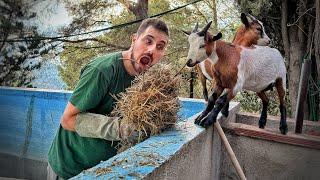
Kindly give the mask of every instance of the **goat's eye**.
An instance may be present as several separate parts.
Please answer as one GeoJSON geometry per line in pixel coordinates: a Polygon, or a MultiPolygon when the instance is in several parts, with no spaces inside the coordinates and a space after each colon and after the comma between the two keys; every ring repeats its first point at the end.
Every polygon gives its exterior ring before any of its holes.
{"type": "Polygon", "coordinates": [[[205,46],[205,44],[202,45],[201,44],[199,48],[204,48],[205,46]]]}

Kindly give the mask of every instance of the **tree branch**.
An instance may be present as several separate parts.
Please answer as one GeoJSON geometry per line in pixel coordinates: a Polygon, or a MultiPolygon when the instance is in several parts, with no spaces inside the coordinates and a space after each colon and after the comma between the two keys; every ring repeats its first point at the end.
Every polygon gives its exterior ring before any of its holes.
{"type": "Polygon", "coordinates": [[[288,34],[287,24],[288,18],[288,0],[283,0],[282,3],[281,20],[281,30],[283,42],[285,54],[285,58],[287,62],[286,66],[287,70],[288,71],[289,71],[290,57],[290,49],[289,51],[290,46],[288,34]]]}
{"type": "Polygon", "coordinates": [[[56,39],[53,41],[59,41],[71,43],[79,43],[87,41],[93,41],[98,42],[107,46],[110,47],[122,50],[126,50],[130,48],[128,47],[127,47],[111,44],[96,38],[88,38],[84,39],[76,40],[60,39],[56,39]]]}
{"type": "Polygon", "coordinates": [[[134,7],[133,4],[126,0],[117,0],[117,1],[125,6],[128,10],[132,12],[134,7]]]}
{"type": "Polygon", "coordinates": [[[305,12],[307,12],[306,7],[306,2],[305,4],[304,0],[300,0],[299,2],[300,6],[298,13],[300,20],[299,18],[298,29],[299,27],[298,35],[299,41],[303,44],[305,43],[305,39],[307,39],[304,37],[308,35],[304,32],[305,22],[304,22],[306,18],[304,16],[305,12]]]}
{"type": "MultiPolygon", "coordinates": [[[[288,22],[287,26],[289,27],[295,25],[299,22],[300,18],[301,18],[306,14],[308,14],[306,13],[314,8],[316,7],[312,7],[310,8],[303,13],[298,17],[296,21],[290,24],[288,22]]],[[[309,13],[308,15],[310,15],[309,13]]]]}

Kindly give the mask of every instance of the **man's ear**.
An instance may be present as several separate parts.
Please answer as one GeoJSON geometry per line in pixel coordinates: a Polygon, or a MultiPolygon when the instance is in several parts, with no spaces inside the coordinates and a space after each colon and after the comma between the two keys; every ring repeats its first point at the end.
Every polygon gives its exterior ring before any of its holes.
{"type": "Polygon", "coordinates": [[[131,36],[132,43],[134,43],[135,42],[137,38],[137,34],[136,33],[132,35],[131,36]]]}

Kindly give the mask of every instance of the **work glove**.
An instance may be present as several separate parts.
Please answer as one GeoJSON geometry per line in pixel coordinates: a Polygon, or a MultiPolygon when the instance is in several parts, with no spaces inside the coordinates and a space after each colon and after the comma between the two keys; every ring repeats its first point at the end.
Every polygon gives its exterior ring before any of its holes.
{"type": "Polygon", "coordinates": [[[138,134],[136,130],[136,127],[134,123],[122,123],[120,118],[118,117],[110,117],[99,114],[89,113],[81,113],[76,116],[75,132],[76,131],[80,136],[84,137],[99,138],[111,141],[116,141],[123,140],[129,142],[134,142],[138,140],[138,134]]]}

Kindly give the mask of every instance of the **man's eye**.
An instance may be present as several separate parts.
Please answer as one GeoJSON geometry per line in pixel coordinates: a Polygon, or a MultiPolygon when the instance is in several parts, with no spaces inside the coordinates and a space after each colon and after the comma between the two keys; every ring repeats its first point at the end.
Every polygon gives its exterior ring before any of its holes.
{"type": "Polygon", "coordinates": [[[201,44],[199,48],[204,48],[205,46],[205,44],[202,45],[201,44]]]}
{"type": "Polygon", "coordinates": [[[147,38],[146,41],[147,44],[152,44],[152,40],[147,38]]]}
{"type": "Polygon", "coordinates": [[[157,45],[157,49],[159,50],[163,50],[164,49],[164,45],[157,45]]]}
{"type": "Polygon", "coordinates": [[[261,28],[257,28],[258,31],[262,31],[262,29],[261,28]]]}

